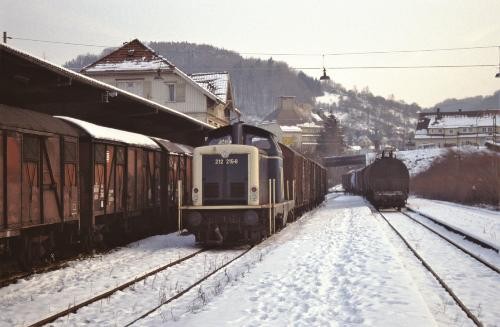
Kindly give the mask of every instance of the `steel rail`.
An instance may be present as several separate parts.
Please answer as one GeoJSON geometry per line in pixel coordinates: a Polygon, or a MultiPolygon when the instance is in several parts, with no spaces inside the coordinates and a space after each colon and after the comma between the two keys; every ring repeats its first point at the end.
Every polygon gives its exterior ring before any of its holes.
{"type": "Polygon", "coordinates": [[[213,275],[217,272],[224,268],[250,251],[254,247],[250,245],[250,247],[220,267],[201,278],[190,286],[163,302],[156,306],[139,317],[126,324],[125,327],[130,326],[138,321],[143,319],[163,306],[177,299],[188,292],[195,287],[213,275]]]}
{"type": "MultiPolygon", "coordinates": [[[[433,233],[437,235],[448,242],[456,247],[466,254],[470,256],[486,266],[497,273],[500,274],[500,269],[476,255],[466,249],[457,243],[438,232],[414,218],[404,212],[400,213],[404,215],[416,223],[424,227],[433,233]]],[[[457,232],[460,235],[467,236],[462,233],[458,232],[457,232]]],[[[424,216],[422,217],[426,218],[428,217],[424,216]]]]}
{"type": "Polygon", "coordinates": [[[430,266],[418,253],[401,234],[389,221],[383,214],[382,212],[378,211],[381,216],[387,223],[392,229],[401,239],[410,250],[417,258],[422,264],[436,279],[439,283],[453,299],[455,302],[474,323],[477,327],[483,327],[483,325],[478,319],[465,305],[452,290],[439,276],[430,266]]]}
{"type": "Polygon", "coordinates": [[[411,212],[415,213],[430,220],[439,225],[455,233],[459,234],[463,236],[468,240],[481,246],[492,250],[498,253],[499,253],[499,249],[496,248],[480,240],[476,239],[476,238],[461,231],[438,220],[413,208],[406,206],[407,210],[411,212]]]}
{"type": "Polygon", "coordinates": [[[70,313],[74,313],[80,309],[87,306],[100,300],[108,297],[117,292],[122,290],[159,272],[183,262],[201,253],[206,251],[208,249],[201,249],[184,257],[164,265],[140,276],[133,279],[114,288],[89,299],[79,303],[59,312],[52,315],[29,325],[29,327],[36,327],[45,325],[54,321],[59,318],[63,317],[70,313]]]}
{"type": "Polygon", "coordinates": [[[60,269],[67,267],[69,262],[75,260],[82,258],[82,256],[74,256],[67,258],[58,260],[54,263],[41,265],[39,267],[33,268],[28,272],[20,272],[19,269],[15,270],[11,275],[0,279],[0,288],[10,285],[15,283],[21,279],[28,278],[34,275],[48,272],[60,269]]]}

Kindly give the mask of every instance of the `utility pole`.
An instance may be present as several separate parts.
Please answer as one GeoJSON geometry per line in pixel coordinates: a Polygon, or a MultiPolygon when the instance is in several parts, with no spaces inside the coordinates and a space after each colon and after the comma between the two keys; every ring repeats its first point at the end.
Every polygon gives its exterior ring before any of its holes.
{"type": "Polygon", "coordinates": [[[7,33],[5,30],[3,33],[3,43],[6,44],[7,42],[7,33]]]}

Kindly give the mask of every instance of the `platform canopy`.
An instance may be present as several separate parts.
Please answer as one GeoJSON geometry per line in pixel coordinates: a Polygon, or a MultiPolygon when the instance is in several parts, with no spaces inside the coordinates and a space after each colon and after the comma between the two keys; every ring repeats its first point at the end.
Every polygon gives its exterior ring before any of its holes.
{"type": "Polygon", "coordinates": [[[130,93],[41,59],[5,44],[0,44],[0,103],[32,110],[47,114],[73,117],[96,124],[167,139],[176,142],[196,146],[201,144],[204,135],[214,127],[175,110],[130,93]]]}

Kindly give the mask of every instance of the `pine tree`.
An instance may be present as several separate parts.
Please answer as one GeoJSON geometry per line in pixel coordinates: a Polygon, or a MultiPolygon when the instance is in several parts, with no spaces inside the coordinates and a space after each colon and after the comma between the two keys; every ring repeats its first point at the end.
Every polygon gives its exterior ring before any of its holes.
{"type": "Polygon", "coordinates": [[[324,120],[324,129],[320,136],[318,140],[318,152],[323,156],[342,155],[345,149],[345,143],[343,137],[342,129],[339,122],[335,116],[332,114],[324,120]]]}

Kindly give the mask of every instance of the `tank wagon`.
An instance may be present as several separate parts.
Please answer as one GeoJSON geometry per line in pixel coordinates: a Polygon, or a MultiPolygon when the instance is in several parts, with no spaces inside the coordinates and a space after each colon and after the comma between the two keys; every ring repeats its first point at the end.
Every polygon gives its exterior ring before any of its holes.
{"type": "Polygon", "coordinates": [[[195,235],[197,240],[202,243],[244,242],[249,243],[256,243],[280,229],[302,212],[310,209],[322,202],[326,193],[326,171],[324,167],[282,144],[278,143],[274,135],[266,130],[248,124],[238,123],[214,130],[208,137],[205,146],[194,148],[193,159],[193,184],[190,198],[182,202],[186,204],[180,207],[179,217],[182,221],[182,225],[195,235]]]}
{"type": "Polygon", "coordinates": [[[352,171],[342,176],[342,184],[346,192],[363,196],[377,208],[389,208],[394,207],[398,209],[404,208],[409,192],[409,174],[408,170],[402,161],[396,159],[392,152],[387,152],[383,151],[381,156],[371,164],[361,169],[352,171]]]}
{"type": "Polygon", "coordinates": [[[68,117],[55,117],[15,107],[0,104],[0,269],[4,263],[19,262],[24,269],[29,269],[32,264],[52,256],[60,257],[66,249],[81,250],[116,244],[152,234],[177,230],[178,185],[191,186],[191,175],[192,148],[166,140],[104,127],[68,117]]]}

